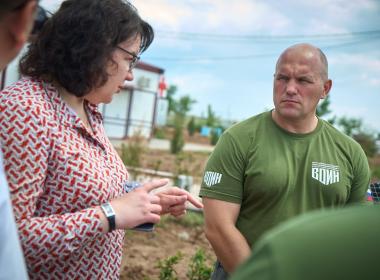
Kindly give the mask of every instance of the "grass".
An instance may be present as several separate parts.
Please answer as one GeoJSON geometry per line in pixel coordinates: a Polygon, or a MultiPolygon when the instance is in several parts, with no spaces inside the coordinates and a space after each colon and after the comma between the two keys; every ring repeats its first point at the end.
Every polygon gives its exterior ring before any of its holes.
{"type": "Polygon", "coordinates": [[[188,228],[196,227],[198,226],[202,226],[203,228],[204,222],[203,212],[197,212],[189,210],[188,210],[186,215],[182,216],[184,217],[177,218],[170,216],[166,216],[162,217],[160,223],[156,226],[160,227],[165,228],[168,223],[176,223],[188,228]]]}

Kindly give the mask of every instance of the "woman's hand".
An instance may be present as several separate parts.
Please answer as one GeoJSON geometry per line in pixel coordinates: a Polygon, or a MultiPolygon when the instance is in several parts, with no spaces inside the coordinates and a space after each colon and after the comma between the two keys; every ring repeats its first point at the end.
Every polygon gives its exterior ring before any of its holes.
{"type": "Polygon", "coordinates": [[[111,204],[114,210],[116,218],[116,229],[129,229],[144,223],[150,222],[151,223],[157,223],[160,219],[160,214],[162,210],[162,206],[160,204],[160,196],[156,194],[151,193],[152,190],[163,186],[168,183],[168,179],[159,179],[161,180],[156,180],[143,184],[142,186],[111,201],[111,204]]]}
{"type": "Polygon", "coordinates": [[[171,187],[157,193],[160,198],[160,204],[162,209],[161,211],[161,215],[168,214],[168,213],[176,217],[178,217],[186,213],[186,202],[188,201],[198,208],[203,208],[203,204],[194,197],[188,192],[184,190],[177,187],[171,187]]]}

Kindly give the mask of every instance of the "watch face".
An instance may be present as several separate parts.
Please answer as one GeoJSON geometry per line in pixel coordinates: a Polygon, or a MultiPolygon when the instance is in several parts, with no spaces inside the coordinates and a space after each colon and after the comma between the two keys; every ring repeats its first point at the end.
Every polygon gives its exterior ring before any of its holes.
{"type": "Polygon", "coordinates": [[[102,209],[103,208],[105,213],[107,217],[109,216],[113,216],[115,215],[114,211],[112,207],[109,203],[106,203],[102,205],[102,209]]]}

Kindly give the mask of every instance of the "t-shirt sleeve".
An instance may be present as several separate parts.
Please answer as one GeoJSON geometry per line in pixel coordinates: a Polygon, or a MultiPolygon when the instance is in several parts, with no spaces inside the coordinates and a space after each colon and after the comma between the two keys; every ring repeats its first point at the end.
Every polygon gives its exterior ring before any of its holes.
{"type": "Polygon", "coordinates": [[[364,202],[366,197],[366,193],[369,187],[370,180],[370,176],[371,176],[367,157],[362,149],[358,144],[358,151],[354,154],[358,157],[355,158],[353,169],[353,178],[352,182],[350,195],[347,203],[353,203],[364,202]]]}
{"type": "Polygon", "coordinates": [[[238,141],[227,131],[223,134],[219,140],[206,165],[201,187],[200,194],[201,197],[207,197],[240,204],[242,199],[246,156],[244,150],[243,145],[238,141]]]}

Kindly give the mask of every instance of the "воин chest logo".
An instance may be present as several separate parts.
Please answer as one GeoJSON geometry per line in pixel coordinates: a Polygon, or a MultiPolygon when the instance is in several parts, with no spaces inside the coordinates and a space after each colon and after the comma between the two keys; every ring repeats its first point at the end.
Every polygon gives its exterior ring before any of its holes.
{"type": "Polygon", "coordinates": [[[220,183],[222,176],[222,174],[216,172],[206,171],[203,179],[206,185],[210,187],[219,183],[220,183]]]}
{"type": "Polygon", "coordinates": [[[320,182],[325,185],[329,185],[340,181],[340,173],[339,166],[324,163],[312,162],[312,177],[320,182]]]}

